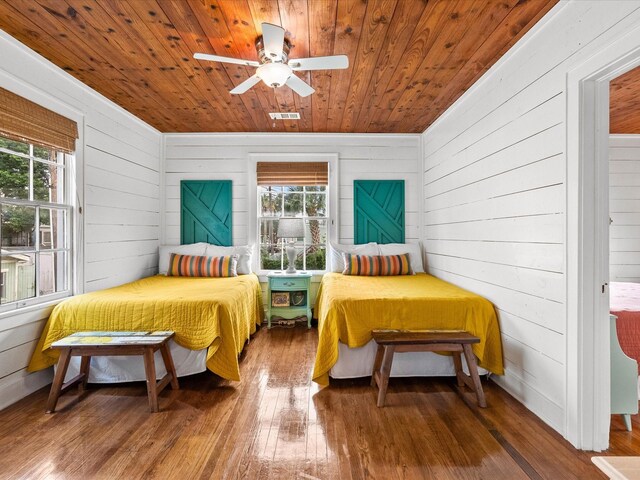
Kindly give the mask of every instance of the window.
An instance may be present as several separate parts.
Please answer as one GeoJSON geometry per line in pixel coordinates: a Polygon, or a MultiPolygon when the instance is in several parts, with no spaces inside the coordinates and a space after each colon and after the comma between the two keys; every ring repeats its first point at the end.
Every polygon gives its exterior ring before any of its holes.
{"type": "Polygon", "coordinates": [[[304,236],[297,238],[295,244],[297,250],[296,269],[305,270],[326,270],[326,261],[328,218],[328,185],[258,185],[258,218],[260,257],[260,269],[265,270],[280,270],[287,267],[287,261],[283,246],[283,241],[277,237],[279,218],[284,217],[292,217],[301,218],[304,224],[304,236]]]}
{"type": "Polygon", "coordinates": [[[0,311],[51,299],[54,295],[69,291],[71,274],[71,208],[66,181],[69,155],[55,149],[19,141],[0,136],[0,268],[2,272],[2,294],[0,298],[0,311]]]}

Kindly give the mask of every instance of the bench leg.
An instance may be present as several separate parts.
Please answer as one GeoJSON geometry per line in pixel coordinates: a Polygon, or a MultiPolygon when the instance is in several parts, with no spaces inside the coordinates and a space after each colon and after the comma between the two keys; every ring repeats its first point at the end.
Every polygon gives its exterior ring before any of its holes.
{"type": "Polygon", "coordinates": [[[376,373],[380,371],[381,366],[384,352],[384,345],[378,345],[377,348],[374,364],[372,372],[371,386],[374,387],[376,386],[376,373]]]}
{"type": "Polygon", "coordinates": [[[395,350],[395,346],[391,345],[384,346],[384,357],[381,370],[380,371],[380,376],[378,380],[379,391],[377,403],[377,406],[380,407],[384,406],[385,398],[389,380],[390,373],[391,369],[395,350]]]}
{"type": "Polygon", "coordinates": [[[46,407],[46,413],[51,413],[55,412],[55,408],[60,395],[68,367],[71,355],[70,356],[71,351],[70,348],[65,348],[61,350],[55,375],[51,388],[46,407]]]}
{"type": "Polygon", "coordinates": [[[464,375],[461,358],[462,352],[457,351],[452,354],[453,358],[458,387],[463,387],[465,384],[462,375],[464,375]]]}
{"type": "Polygon", "coordinates": [[[82,356],[81,359],[80,374],[83,378],[79,384],[79,391],[81,392],[85,391],[88,380],[88,377],[90,368],[91,356],[82,356]]]}
{"type": "Polygon", "coordinates": [[[471,378],[474,385],[478,403],[480,407],[484,408],[487,406],[484,394],[478,372],[476,362],[476,358],[472,350],[471,345],[467,344],[464,344],[463,347],[464,352],[466,361],[468,366],[471,378]]]}
{"type": "Polygon", "coordinates": [[[144,349],[144,362],[145,366],[147,390],[148,394],[150,409],[153,412],[159,412],[158,400],[154,354],[154,350],[151,346],[144,349]]]}
{"type": "Polygon", "coordinates": [[[177,390],[179,389],[179,385],[175,368],[173,360],[167,343],[164,343],[160,348],[163,359],[167,373],[171,375],[171,385],[172,389],[177,390]]]}

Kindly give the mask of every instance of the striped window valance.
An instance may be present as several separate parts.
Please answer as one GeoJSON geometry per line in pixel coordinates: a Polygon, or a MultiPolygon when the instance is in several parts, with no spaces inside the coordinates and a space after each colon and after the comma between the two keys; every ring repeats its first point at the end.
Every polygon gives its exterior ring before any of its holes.
{"type": "Polygon", "coordinates": [[[305,186],[328,185],[328,162],[257,162],[257,185],[288,185],[305,186]]]}
{"type": "Polygon", "coordinates": [[[0,88],[0,136],[55,149],[67,153],[75,152],[75,142],[78,137],[78,130],[76,122],[43,107],[5,89],[0,88]]]}

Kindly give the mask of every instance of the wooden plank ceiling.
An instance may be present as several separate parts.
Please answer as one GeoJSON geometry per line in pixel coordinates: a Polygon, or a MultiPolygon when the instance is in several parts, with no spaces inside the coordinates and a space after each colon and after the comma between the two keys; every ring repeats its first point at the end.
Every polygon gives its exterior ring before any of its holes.
{"type": "Polygon", "coordinates": [[[628,72],[613,80],[610,85],[610,132],[616,134],[640,134],[640,66],[628,72]]]}
{"type": "Polygon", "coordinates": [[[438,117],[558,1],[554,0],[133,0],[14,0],[0,2],[0,28],[99,92],[163,132],[287,131],[292,132],[422,132],[438,117]],[[316,89],[316,93],[303,99],[286,87],[273,90],[261,83],[243,95],[230,95],[228,91],[254,73],[251,67],[193,60],[194,51],[257,60],[254,43],[264,21],[284,26],[292,43],[291,58],[337,54],[347,54],[351,63],[348,70],[305,72],[298,74],[316,89]],[[270,121],[267,113],[300,111],[301,121],[270,121]]]}

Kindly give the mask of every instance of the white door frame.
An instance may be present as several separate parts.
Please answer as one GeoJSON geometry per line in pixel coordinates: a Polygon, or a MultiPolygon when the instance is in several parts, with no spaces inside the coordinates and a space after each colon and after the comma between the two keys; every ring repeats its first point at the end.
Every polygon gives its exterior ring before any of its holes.
{"type": "Polygon", "coordinates": [[[610,80],[640,65],[640,27],[633,29],[570,72],[567,77],[567,160],[566,183],[567,202],[566,225],[567,337],[567,365],[565,419],[566,438],[577,448],[600,451],[609,447],[610,409],[609,300],[608,296],[609,268],[608,148],[609,136],[609,84],[610,80]]]}

